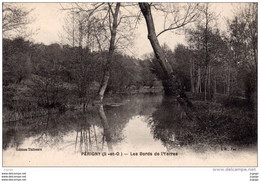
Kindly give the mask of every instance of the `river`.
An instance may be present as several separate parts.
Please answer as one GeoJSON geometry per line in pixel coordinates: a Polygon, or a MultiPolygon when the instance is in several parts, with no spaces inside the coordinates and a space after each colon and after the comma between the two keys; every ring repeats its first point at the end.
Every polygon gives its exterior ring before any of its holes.
{"type": "MultiPolygon", "coordinates": [[[[53,114],[35,119],[31,119],[3,124],[3,165],[6,166],[257,166],[257,145],[248,143],[238,144],[231,142],[228,136],[224,137],[225,133],[214,133],[214,131],[204,131],[203,134],[195,124],[187,119],[181,107],[175,102],[159,95],[136,95],[117,98],[116,103],[107,105],[94,105],[84,112],[80,110],[76,111],[68,111],[64,113],[53,114]]],[[[233,134],[240,134],[239,130],[233,134]]]]}

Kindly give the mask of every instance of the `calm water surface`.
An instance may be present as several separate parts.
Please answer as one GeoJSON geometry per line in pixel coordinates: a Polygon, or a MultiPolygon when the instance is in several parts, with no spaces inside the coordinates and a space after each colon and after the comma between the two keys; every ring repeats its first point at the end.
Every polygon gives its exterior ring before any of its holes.
{"type": "Polygon", "coordinates": [[[100,105],[92,106],[87,112],[77,111],[68,111],[63,114],[51,114],[47,116],[31,120],[25,120],[13,123],[3,124],[3,164],[7,166],[12,165],[18,166],[23,165],[32,166],[37,165],[41,166],[48,165],[72,166],[107,165],[149,165],[197,166],[233,165],[254,166],[257,162],[257,153],[256,146],[248,143],[238,144],[223,136],[224,133],[213,133],[209,131],[202,134],[198,131],[196,125],[188,120],[181,108],[176,102],[168,100],[159,95],[139,95],[119,98],[115,100],[115,104],[109,105],[100,105]],[[104,156],[94,155],[105,153],[123,154],[119,156],[104,156]],[[149,156],[149,154],[154,154],[157,152],[160,156],[149,156]],[[162,156],[165,153],[173,154],[170,156],[162,156]],[[140,157],[140,152],[148,155],[140,157]],[[137,153],[139,156],[132,156],[137,153]]]}

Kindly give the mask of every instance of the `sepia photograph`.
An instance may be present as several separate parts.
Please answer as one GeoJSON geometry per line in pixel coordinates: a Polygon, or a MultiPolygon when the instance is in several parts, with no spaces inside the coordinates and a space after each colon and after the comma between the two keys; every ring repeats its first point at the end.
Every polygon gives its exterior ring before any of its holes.
{"type": "Polygon", "coordinates": [[[234,2],[230,3],[202,2],[59,2],[52,3],[41,2],[2,2],[2,167],[9,167],[141,167],[258,167],[257,81],[258,41],[258,2],[234,2]]]}

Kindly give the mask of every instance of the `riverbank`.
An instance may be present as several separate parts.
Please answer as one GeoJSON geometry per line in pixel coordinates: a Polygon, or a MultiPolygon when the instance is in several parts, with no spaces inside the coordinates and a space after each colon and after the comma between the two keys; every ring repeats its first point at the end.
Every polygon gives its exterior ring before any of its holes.
{"type": "MultiPolygon", "coordinates": [[[[83,104],[81,99],[72,96],[61,104],[56,106],[50,107],[45,106],[45,107],[37,105],[36,100],[32,98],[20,96],[19,95],[16,97],[20,98],[13,103],[15,106],[11,105],[7,106],[3,106],[3,122],[18,121],[25,119],[31,119],[43,116],[50,114],[59,114],[68,111],[78,110],[89,109],[94,105],[101,104],[95,100],[93,95],[89,95],[83,104]]],[[[218,109],[220,107],[224,106],[225,108],[230,107],[234,109],[246,107],[250,109],[252,108],[246,104],[246,100],[243,98],[233,97],[229,97],[225,95],[219,94],[215,95],[214,100],[209,100],[205,102],[203,99],[203,95],[193,94],[187,91],[187,96],[191,99],[199,113],[201,108],[204,108],[208,110],[218,109]]],[[[127,97],[142,95],[163,95],[163,91],[162,87],[146,87],[146,86],[139,89],[132,89],[132,90],[106,94],[102,104],[106,106],[116,107],[126,104],[128,100],[127,97]]]]}
{"type": "MultiPolygon", "coordinates": [[[[94,100],[95,96],[91,95],[86,96],[84,104],[82,103],[82,99],[80,99],[75,96],[71,95],[70,99],[62,100],[63,102],[56,106],[51,107],[38,105],[37,100],[32,97],[28,96],[21,96],[21,94],[15,95],[15,101],[4,101],[9,103],[3,106],[3,112],[2,119],[3,117],[3,122],[18,121],[25,119],[31,119],[48,115],[49,114],[53,114],[62,113],[68,111],[88,109],[92,107],[92,106],[96,104],[101,104],[94,100]],[[85,108],[84,106],[85,103],[85,108]]],[[[129,96],[142,95],[162,95],[162,88],[146,87],[145,88],[128,91],[119,92],[112,94],[113,93],[106,94],[102,103],[103,105],[116,106],[120,106],[125,104],[128,99],[124,99],[129,96]]]]}

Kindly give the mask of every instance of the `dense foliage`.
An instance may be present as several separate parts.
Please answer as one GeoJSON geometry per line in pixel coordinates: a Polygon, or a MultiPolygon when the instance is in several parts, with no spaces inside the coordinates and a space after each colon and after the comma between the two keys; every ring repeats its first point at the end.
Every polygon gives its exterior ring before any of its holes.
{"type": "MultiPolygon", "coordinates": [[[[62,47],[58,44],[45,45],[32,43],[21,38],[17,38],[13,40],[3,39],[3,77],[4,99],[3,104],[6,109],[17,110],[23,108],[29,109],[39,107],[50,108],[57,107],[62,108],[68,104],[80,104],[87,103],[90,99],[94,99],[100,84],[102,78],[107,52],[90,52],[88,48],[84,48],[65,46],[62,47]]],[[[116,53],[112,65],[111,74],[111,78],[108,86],[107,93],[113,94],[118,93],[130,93],[134,91],[139,91],[141,87],[147,86],[152,87],[156,85],[156,78],[149,70],[149,64],[129,56],[116,53]]]]}

